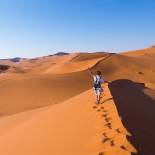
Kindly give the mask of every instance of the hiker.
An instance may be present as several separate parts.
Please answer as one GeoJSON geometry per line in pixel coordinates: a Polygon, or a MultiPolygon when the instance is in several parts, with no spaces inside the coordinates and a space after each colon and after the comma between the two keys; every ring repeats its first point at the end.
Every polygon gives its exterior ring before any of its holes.
{"type": "Polygon", "coordinates": [[[88,69],[90,73],[93,78],[94,83],[93,87],[95,91],[97,102],[99,105],[100,99],[101,96],[99,96],[103,93],[103,89],[101,85],[104,83],[104,79],[103,79],[101,71],[96,71],[96,72],[95,76],[89,68],[88,69]]]}

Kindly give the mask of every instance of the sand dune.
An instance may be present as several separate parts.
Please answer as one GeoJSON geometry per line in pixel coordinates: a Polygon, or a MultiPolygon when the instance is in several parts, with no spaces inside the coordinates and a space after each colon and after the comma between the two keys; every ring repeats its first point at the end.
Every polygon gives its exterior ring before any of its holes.
{"type": "Polygon", "coordinates": [[[74,53],[66,55],[56,55],[41,57],[36,58],[32,59],[24,59],[19,62],[13,62],[8,60],[0,61],[1,64],[6,64],[17,67],[10,71],[13,73],[26,73],[43,74],[48,73],[57,74],[61,74],[75,72],[84,70],[88,68],[89,67],[91,67],[101,59],[102,59],[108,55],[108,53],[103,52],[99,52],[97,53],[74,53]]]}
{"type": "Polygon", "coordinates": [[[138,151],[138,155],[142,155],[145,154],[150,155],[154,155],[155,153],[154,145],[155,143],[155,132],[154,134],[155,129],[155,125],[154,121],[155,115],[155,91],[150,89],[146,88],[144,84],[142,83],[133,82],[133,81],[125,79],[114,80],[110,85],[110,89],[116,105],[119,113],[122,117],[122,120],[124,124],[127,128],[132,134],[132,136],[130,139],[131,141],[137,149],[138,151]]]}
{"type": "Polygon", "coordinates": [[[149,47],[151,48],[142,49],[140,50],[130,51],[122,53],[123,55],[135,57],[144,56],[154,55],[155,53],[155,48],[153,47],[149,47]]]}
{"type": "Polygon", "coordinates": [[[39,66],[36,65],[36,62],[35,65],[35,69],[33,66],[33,70],[38,72],[39,70],[40,72],[40,74],[51,74],[49,73],[56,74],[60,74],[76,72],[85,70],[86,69],[89,67],[91,67],[101,59],[102,59],[109,54],[105,53],[99,52],[101,53],[94,53],[96,54],[90,53],[75,53],[67,55],[60,56],[56,56],[48,57],[44,58],[44,60],[40,59],[38,59],[38,62],[39,66]]]}
{"type": "Polygon", "coordinates": [[[18,62],[14,62],[7,60],[0,61],[1,65],[11,65],[10,69],[0,73],[0,134],[1,138],[0,145],[0,149],[3,155],[19,155],[17,154],[42,155],[51,154],[58,155],[62,154],[93,155],[113,155],[117,153],[119,155],[127,155],[138,151],[138,155],[154,155],[154,141],[155,137],[154,130],[154,126],[155,84],[155,65],[154,60],[155,56],[155,52],[154,48],[146,48],[148,49],[118,54],[113,54],[101,52],[97,53],[76,53],[64,55],[55,55],[35,58],[33,59],[23,59],[18,62]],[[106,80],[110,81],[109,88],[105,84],[105,96],[103,96],[103,103],[96,107],[94,103],[95,98],[92,89],[92,80],[87,69],[89,67],[94,72],[97,70],[101,70],[106,80]]]}
{"type": "Polygon", "coordinates": [[[61,102],[70,98],[80,93],[89,89],[90,89],[91,85],[90,77],[89,77],[87,72],[86,71],[84,72],[80,72],[63,75],[31,75],[21,76],[17,75],[15,76],[11,75],[8,79],[5,79],[5,77],[3,77],[3,81],[1,81],[0,88],[1,93],[0,94],[0,112],[2,116],[4,116],[12,114],[23,111],[28,110],[42,106],[49,105],[61,102]]]}
{"type": "Polygon", "coordinates": [[[100,61],[98,64],[93,67],[93,69],[94,71],[99,69],[102,71],[106,78],[112,81],[112,80],[121,79],[130,79],[134,81],[141,82],[145,83],[150,82],[154,83],[155,82],[154,77],[155,77],[155,73],[154,71],[155,65],[153,57],[150,59],[146,57],[137,57],[139,58],[133,57],[125,56],[121,54],[114,54],[116,55],[112,55],[105,60],[100,61]]]}
{"type": "Polygon", "coordinates": [[[28,155],[48,155],[53,154],[58,155],[62,154],[71,155],[71,154],[78,155],[95,155],[103,152],[106,154],[110,154],[110,152],[116,153],[119,152],[118,155],[125,155],[132,154],[129,152],[137,152],[132,146],[126,139],[126,134],[129,134],[123,126],[120,120],[115,107],[108,90],[107,86],[105,87],[106,93],[107,102],[101,106],[96,108],[94,106],[94,96],[92,90],[89,90],[65,102],[51,106],[46,107],[31,111],[3,118],[0,121],[0,138],[1,136],[0,147],[1,153],[4,155],[21,155],[19,154],[28,155]],[[107,122],[106,117],[101,115],[106,114],[103,110],[107,110],[107,116],[111,118],[112,129],[106,126],[107,122]],[[121,146],[125,146],[126,150],[122,150],[121,146]],[[105,140],[107,135],[111,140],[105,140]]]}
{"type": "Polygon", "coordinates": [[[77,72],[80,71],[85,70],[89,67],[90,68],[96,63],[100,60],[104,58],[98,58],[96,59],[83,61],[77,62],[67,62],[56,65],[50,68],[49,68],[42,73],[52,73],[61,74],[73,72],[77,72]]]}

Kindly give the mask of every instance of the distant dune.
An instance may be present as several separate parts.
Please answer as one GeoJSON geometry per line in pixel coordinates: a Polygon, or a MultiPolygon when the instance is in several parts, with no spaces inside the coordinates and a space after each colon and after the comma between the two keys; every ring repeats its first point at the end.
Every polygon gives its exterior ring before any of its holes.
{"type": "Polygon", "coordinates": [[[11,67],[7,65],[0,65],[0,73],[2,73],[6,71],[11,67]]]}
{"type": "Polygon", "coordinates": [[[154,155],[155,133],[155,126],[154,122],[155,114],[155,47],[149,48],[117,54],[104,52],[88,53],[65,53],[61,52],[56,54],[32,59],[24,59],[18,58],[12,59],[0,60],[0,127],[1,135],[0,149],[2,155],[52,155],[50,154],[58,155],[62,154],[67,155],[104,155],[113,155],[117,152],[117,155],[129,155],[138,151],[138,155],[154,155]],[[94,106],[95,97],[92,89],[92,79],[87,69],[89,68],[94,72],[101,69],[105,79],[109,81],[109,86],[105,85],[105,94],[102,105],[94,106]],[[112,129],[108,129],[102,125],[106,126],[105,119],[107,119],[102,117],[108,108],[108,117],[112,124],[112,129]],[[109,136],[111,140],[105,141],[105,133],[109,136]],[[113,138],[114,135],[117,139],[113,138]]]}
{"type": "Polygon", "coordinates": [[[139,56],[148,56],[155,55],[155,48],[153,45],[152,47],[144,49],[133,51],[126,52],[122,53],[124,55],[136,57],[139,56]]]}

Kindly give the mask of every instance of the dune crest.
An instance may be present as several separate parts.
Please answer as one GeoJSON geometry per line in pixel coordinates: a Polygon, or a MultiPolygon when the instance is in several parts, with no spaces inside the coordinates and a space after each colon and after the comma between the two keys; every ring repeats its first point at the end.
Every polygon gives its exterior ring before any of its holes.
{"type": "Polygon", "coordinates": [[[82,53],[64,54],[52,55],[30,59],[16,59],[12,61],[8,60],[0,60],[0,64],[11,66],[8,70],[0,73],[0,134],[1,138],[0,145],[0,149],[3,155],[17,155],[22,154],[37,155],[52,154],[57,155],[64,154],[68,155],[72,154],[77,155],[111,155],[115,154],[126,155],[130,155],[133,153],[142,155],[144,153],[149,154],[154,151],[154,132],[155,127],[153,118],[155,113],[154,109],[155,89],[154,81],[155,73],[155,65],[154,61],[155,55],[154,48],[147,49],[126,53],[117,54],[100,52],[96,53],[82,53]],[[88,66],[94,74],[99,69],[103,74],[105,79],[109,81],[109,88],[105,84],[105,96],[103,96],[103,103],[99,106],[94,105],[95,97],[92,91],[92,78],[87,70],[88,66]],[[152,138],[150,143],[150,137],[152,138]]]}
{"type": "Polygon", "coordinates": [[[126,140],[126,135],[130,135],[127,131],[123,126],[121,122],[115,106],[107,86],[105,86],[106,93],[104,97],[104,103],[99,106],[94,107],[95,98],[92,90],[89,90],[77,96],[72,98],[65,102],[51,106],[42,108],[3,118],[0,119],[0,135],[1,139],[0,144],[0,149],[3,155],[44,155],[52,155],[50,154],[58,155],[63,154],[70,155],[74,154],[75,155],[95,155],[103,152],[108,155],[109,154],[117,152],[118,155],[127,155],[132,153],[130,152],[136,152],[135,148],[126,140]],[[107,121],[111,122],[112,129],[107,126],[107,121]]]}

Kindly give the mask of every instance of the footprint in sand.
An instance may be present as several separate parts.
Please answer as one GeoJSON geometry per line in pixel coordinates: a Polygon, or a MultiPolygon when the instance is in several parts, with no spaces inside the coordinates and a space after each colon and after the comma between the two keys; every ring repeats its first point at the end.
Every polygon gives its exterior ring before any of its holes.
{"type": "Polygon", "coordinates": [[[110,128],[108,129],[112,129],[112,126],[110,125],[106,127],[110,128]]]}
{"type": "Polygon", "coordinates": [[[110,144],[112,147],[115,146],[113,139],[112,141],[111,139],[110,144]]]}
{"type": "Polygon", "coordinates": [[[101,134],[106,138],[108,138],[106,133],[101,134]]]}
{"type": "Polygon", "coordinates": [[[104,125],[106,126],[110,129],[112,129],[111,123],[108,123],[104,125]]]}
{"type": "Polygon", "coordinates": [[[102,114],[102,117],[107,117],[108,114],[102,114]]]}
{"type": "Polygon", "coordinates": [[[101,105],[101,109],[104,109],[103,105],[102,107],[101,105]]]}
{"type": "Polygon", "coordinates": [[[107,110],[103,110],[104,114],[105,113],[109,112],[107,110]]]}
{"type": "Polygon", "coordinates": [[[106,120],[104,121],[109,122],[111,120],[113,120],[109,117],[104,119],[106,120]]]}
{"type": "Polygon", "coordinates": [[[119,147],[124,150],[126,150],[126,148],[122,145],[119,147]]]}
{"type": "Polygon", "coordinates": [[[93,106],[94,109],[98,108],[96,107],[98,106],[93,106]]]}
{"type": "Polygon", "coordinates": [[[121,133],[120,129],[119,128],[117,129],[116,130],[117,133],[121,133]]]}
{"type": "Polygon", "coordinates": [[[110,139],[109,138],[105,138],[105,140],[104,138],[102,142],[104,143],[108,141],[110,141],[110,139]]]}

